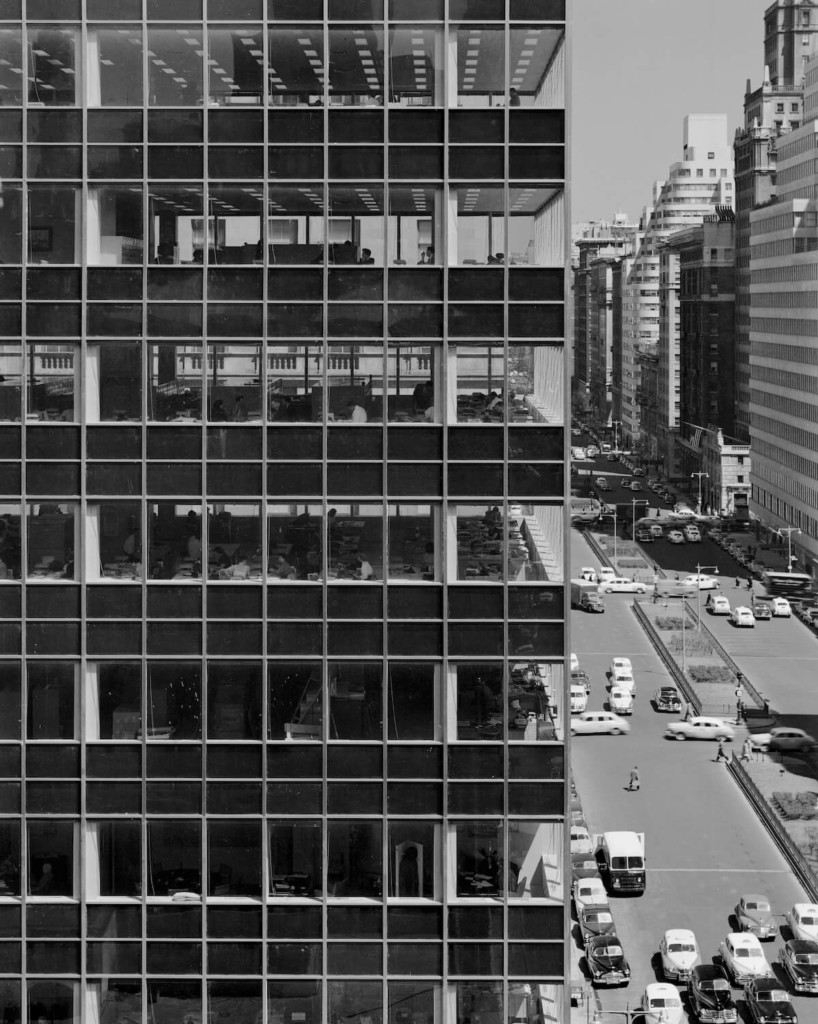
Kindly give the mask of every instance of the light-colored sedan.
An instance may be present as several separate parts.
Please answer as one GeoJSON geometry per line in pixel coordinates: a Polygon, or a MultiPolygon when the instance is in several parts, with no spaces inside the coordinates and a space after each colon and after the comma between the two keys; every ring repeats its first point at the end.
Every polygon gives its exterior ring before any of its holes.
{"type": "Polygon", "coordinates": [[[664,934],[660,943],[660,953],[664,977],[668,981],[686,981],[690,976],[692,970],[700,961],[700,953],[694,932],[688,929],[668,929],[664,934]]]}
{"type": "Polygon", "coordinates": [[[729,615],[731,610],[729,600],[723,595],[717,595],[709,594],[705,607],[713,615],[729,615]]]}
{"type": "Polygon", "coordinates": [[[751,628],[755,626],[755,619],[751,609],[746,606],[737,606],[731,611],[730,620],[735,627],[749,627],[751,628]]]}
{"type": "Polygon", "coordinates": [[[644,1024],[682,1024],[685,1020],[685,1015],[680,995],[675,986],[667,983],[655,982],[647,985],[640,1002],[640,1008],[644,1013],[644,1024]]]}
{"type": "Polygon", "coordinates": [[[719,950],[723,966],[735,984],[742,985],[755,978],[772,977],[773,971],[765,956],[759,940],[756,936],[745,932],[728,934],[720,943],[719,950]]]}
{"type": "Polygon", "coordinates": [[[604,580],[599,587],[600,592],[609,594],[615,592],[627,592],[643,594],[647,591],[645,582],[635,581],[626,577],[612,577],[604,580]]]}
{"type": "Polygon", "coordinates": [[[667,725],[665,735],[670,738],[678,740],[697,739],[731,741],[734,737],[734,729],[731,725],[718,718],[706,716],[695,716],[683,721],[672,722],[667,725]]]}
{"type": "Polygon", "coordinates": [[[773,617],[791,617],[792,612],[790,603],[786,598],[780,597],[773,597],[770,603],[771,607],[771,612],[773,617]]]}
{"type": "Polygon", "coordinates": [[[633,713],[634,701],[634,696],[632,690],[621,686],[612,686],[609,692],[608,702],[610,710],[620,715],[630,715],[633,713]]]}
{"type": "Polygon", "coordinates": [[[685,544],[685,539],[681,530],[673,529],[668,531],[667,538],[668,542],[672,544],[685,544]]]}
{"type": "Polygon", "coordinates": [[[794,939],[818,941],[818,905],[807,903],[796,903],[787,913],[785,918],[794,939]]]}
{"type": "Polygon", "coordinates": [[[583,909],[592,906],[607,906],[610,898],[600,877],[589,877],[575,880],[573,887],[573,897],[578,916],[583,909]]]}
{"type": "Polygon", "coordinates": [[[588,830],[584,826],[574,825],[570,829],[570,853],[575,854],[586,853],[593,854],[595,847],[594,842],[588,830]]]}
{"type": "Polygon", "coordinates": [[[721,585],[718,577],[706,574],[696,574],[694,573],[682,578],[679,582],[684,585],[696,587],[700,590],[716,589],[721,585]]]}
{"type": "Polygon", "coordinates": [[[801,729],[787,726],[779,726],[766,733],[756,733],[749,737],[754,748],[765,752],[770,751],[811,751],[818,743],[815,738],[801,729]]]}
{"type": "Polygon", "coordinates": [[[571,719],[570,726],[571,735],[586,734],[605,734],[616,735],[625,734],[630,731],[630,722],[609,711],[585,711],[580,715],[571,719]]]}

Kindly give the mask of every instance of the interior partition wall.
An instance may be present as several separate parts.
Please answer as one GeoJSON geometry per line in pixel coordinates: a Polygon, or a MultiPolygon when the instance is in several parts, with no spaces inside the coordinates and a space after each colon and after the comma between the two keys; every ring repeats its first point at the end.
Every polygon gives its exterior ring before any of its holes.
{"type": "Polygon", "coordinates": [[[566,2],[557,0],[0,0],[0,1006],[7,1021],[167,1024],[233,1015],[250,1024],[512,1024],[567,1020],[570,861],[566,833],[565,513],[566,2]]]}

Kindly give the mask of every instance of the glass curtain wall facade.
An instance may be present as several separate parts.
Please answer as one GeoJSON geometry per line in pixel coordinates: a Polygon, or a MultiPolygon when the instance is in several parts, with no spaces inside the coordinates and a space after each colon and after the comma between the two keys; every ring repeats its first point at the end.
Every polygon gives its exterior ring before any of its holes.
{"type": "Polygon", "coordinates": [[[395,1024],[554,1022],[566,1018],[565,655],[565,0],[0,0],[0,702],[0,1008],[5,1021],[176,1023],[237,1014],[245,1022],[395,1024]]]}

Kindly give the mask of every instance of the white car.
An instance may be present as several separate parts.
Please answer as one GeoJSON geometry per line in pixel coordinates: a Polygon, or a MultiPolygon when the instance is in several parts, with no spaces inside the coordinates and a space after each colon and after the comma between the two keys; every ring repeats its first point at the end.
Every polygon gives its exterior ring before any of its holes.
{"type": "Polygon", "coordinates": [[[706,716],[695,716],[685,720],[669,723],[666,728],[665,736],[676,740],[699,739],[731,741],[734,736],[734,729],[731,725],[718,718],[706,716]]]}
{"type": "Polygon", "coordinates": [[[573,825],[570,828],[570,851],[571,855],[583,853],[593,854],[595,849],[594,841],[585,826],[573,825]]]}
{"type": "Polygon", "coordinates": [[[579,671],[580,666],[578,656],[574,652],[570,652],[570,672],[579,671]]]}
{"type": "Polygon", "coordinates": [[[610,903],[607,891],[600,877],[590,877],[579,879],[574,883],[573,896],[575,906],[578,916],[583,909],[592,906],[606,906],[610,903]]]}
{"type": "Polygon", "coordinates": [[[698,586],[698,590],[717,589],[720,585],[720,581],[716,576],[704,574],[692,574],[680,579],[680,584],[694,587],[698,586]]]}
{"type": "Polygon", "coordinates": [[[636,581],[626,577],[617,577],[605,578],[600,585],[600,591],[609,594],[615,592],[626,592],[644,594],[646,590],[646,585],[644,582],[636,581]]]}
{"type": "Polygon", "coordinates": [[[698,527],[692,524],[688,524],[683,529],[683,533],[686,541],[691,542],[701,542],[702,538],[698,527]]]}
{"type": "Polygon", "coordinates": [[[685,544],[685,539],[681,530],[675,529],[668,530],[667,539],[670,544],[685,544]]]}
{"type": "Polygon", "coordinates": [[[595,445],[591,445],[586,447],[585,451],[588,458],[593,458],[597,457],[600,453],[599,448],[595,445]]]}
{"type": "Polygon", "coordinates": [[[630,729],[630,722],[609,711],[586,711],[570,721],[570,731],[572,735],[585,734],[604,734],[619,735],[628,733],[630,729]]]}
{"type": "Polygon", "coordinates": [[[588,697],[587,691],[584,685],[578,684],[573,684],[570,686],[569,699],[569,708],[571,714],[580,713],[586,710],[588,697]]]}
{"type": "Polygon", "coordinates": [[[632,690],[618,685],[611,687],[608,699],[608,704],[611,711],[619,715],[629,715],[633,714],[634,698],[632,690]]]}
{"type": "Polygon", "coordinates": [[[679,515],[692,517],[696,515],[694,511],[686,502],[678,502],[674,504],[673,511],[677,516],[679,515]]]}
{"type": "Polygon", "coordinates": [[[729,601],[726,596],[710,594],[704,607],[713,615],[730,615],[731,609],[729,601]]]}
{"type": "Polygon", "coordinates": [[[609,566],[602,566],[597,571],[597,575],[600,582],[603,582],[607,579],[616,577],[616,572],[614,568],[609,566]]]}
{"type": "Polygon", "coordinates": [[[682,1024],[686,1019],[680,995],[676,987],[670,984],[656,982],[647,985],[640,1002],[640,1008],[643,1012],[644,1024],[682,1024]]]}
{"type": "Polygon", "coordinates": [[[739,627],[755,627],[755,618],[750,608],[745,606],[737,606],[731,611],[730,619],[734,626],[739,627]]]}
{"type": "Polygon", "coordinates": [[[629,673],[632,673],[632,663],[629,657],[623,656],[614,656],[612,659],[609,670],[609,675],[613,678],[615,677],[618,671],[623,670],[629,673]]]}
{"type": "Polygon", "coordinates": [[[794,939],[818,941],[818,905],[807,903],[796,903],[787,913],[785,919],[794,939]]]}
{"type": "Polygon", "coordinates": [[[584,580],[595,583],[599,582],[599,578],[596,570],[592,567],[583,567],[580,569],[579,578],[584,580]]]}
{"type": "Polygon", "coordinates": [[[729,933],[720,943],[719,950],[723,966],[735,984],[742,985],[755,978],[773,977],[772,969],[766,958],[759,939],[749,932],[729,933]]]}
{"type": "Polygon", "coordinates": [[[690,976],[692,970],[700,961],[700,952],[694,933],[688,929],[668,929],[664,934],[660,943],[660,952],[664,977],[668,981],[686,981],[690,976]]]}
{"type": "Polygon", "coordinates": [[[626,669],[618,669],[611,679],[611,686],[626,690],[633,696],[635,696],[635,679],[632,672],[626,669]]]}
{"type": "Polygon", "coordinates": [[[780,597],[773,597],[770,603],[772,616],[775,617],[791,617],[792,612],[790,603],[786,598],[780,597]]]}

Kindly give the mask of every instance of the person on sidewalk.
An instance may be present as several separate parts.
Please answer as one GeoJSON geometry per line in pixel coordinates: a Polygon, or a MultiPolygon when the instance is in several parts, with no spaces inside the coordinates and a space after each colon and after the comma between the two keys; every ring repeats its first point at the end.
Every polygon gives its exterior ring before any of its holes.
{"type": "Polygon", "coordinates": [[[629,782],[627,789],[632,792],[640,790],[640,780],[637,766],[634,766],[630,773],[629,782]]]}
{"type": "Polygon", "coordinates": [[[745,762],[750,760],[753,746],[749,736],[746,737],[742,746],[742,752],[740,756],[740,759],[745,762]]]}
{"type": "Polygon", "coordinates": [[[718,749],[716,757],[713,762],[717,763],[722,760],[729,763],[729,757],[724,749],[723,740],[720,739],[718,742],[718,749]]]}

